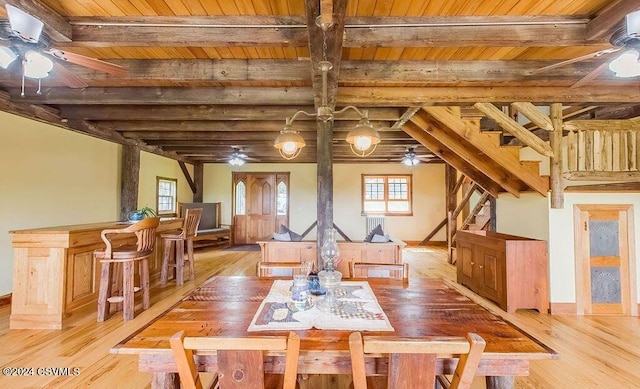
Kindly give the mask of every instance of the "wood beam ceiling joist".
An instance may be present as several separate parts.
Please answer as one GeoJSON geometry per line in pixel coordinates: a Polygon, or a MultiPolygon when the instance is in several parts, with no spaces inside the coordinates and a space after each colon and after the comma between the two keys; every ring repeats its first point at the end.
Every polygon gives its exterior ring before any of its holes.
{"type": "MultiPolygon", "coordinates": [[[[586,62],[557,68],[541,74],[531,75],[534,70],[554,63],[551,61],[363,61],[346,60],[341,63],[339,83],[388,83],[432,83],[436,85],[469,83],[514,82],[525,84],[567,86],[590,73],[593,69],[593,65],[586,62]]],[[[123,87],[133,84],[160,82],[200,83],[208,82],[310,82],[309,62],[305,61],[273,59],[171,59],[141,60],[109,60],[127,69],[127,75],[117,76],[79,66],[67,65],[74,74],[94,87],[100,85],[119,86],[123,87]]],[[[20,78],[19,68],[0,73],[0,82],[4,85],[19,86],[20,78]]],[[[52,87],[64,86],[63,80],[58,80],[53,73],[47,84],[52,87]]],[[[615,77],[611,77],[612,82],[619,81],[615,77]]]]}
{"type": "MultiPolygon", "coordinates": [[[[444,47],[466,46],[470,47],[525,46],[566,46],[589,45],[599,42],[586,39],[586,27],[589,20],[572,17],[543,17],[537,16],[507,17],[497,16],[469,17],[370,17],[348,18],[342,22],[347,25],[343,47],[392,47],[415,46],[444,47]]],[[[298,17],[271,17],[267,16],[157,17],[140,16],[142,17],[71,18],[73,41],[67,46],[104,47],[147,47],[151,46],[172,47],[189,47],[196,41],[200,47],[263,46],[302,47],[307,45],[306,21],[298,17]]]]}
{"type": "MultiPolygon", "coordinates": [[[[284,128],[285,119],[292,116],[299,110],[310,112],[314,111],[314,107],[297,105],[287,106],[270,106],[262,105],[252,106],[230,105],[128,105],[80,105],[63,105],[59,107],[62,117],[70,119],[100,120],[113,121],[163,121],[167,120],[178,121],[228,121],[232,123],[238,121],[253,121],[257,120],[272,121],[279,121],[284,128]]],[[[370,121],[397,121],[404,109],[393,107],[362,107],[368,109],[370,121]]],[[[344,120],[355,121],[360,119],[356,112],[350,110],[334,118],[334,125],[344,120]]],[[[297,127],[301,123],[311,123],[315,126],[316,119],[304,116],[300,116],[294,123],[297,127]]]]}
{"type": "Polygon", "coordinates": [[[611,2],[608,8],[607,8],[587,24],[586,33],[586,40],[599,40],[609,36],[620,24],[627,14],[636,10],[640,9],[640,3],[636,0],[622,0],[615,2],[611,2]]]}
{"type": "MultiPolygon", "coordinates": [[[[479,102],[510,103],[514,101],[528,101],[534,103],[548,103],[556,100],[567,105],[602,104],[640,102],[640,95],[636,85],[629,85],[616,87],[580,88],[571,89],[563,87],[374,87],[342,87],[338,90],[336,106],[347,105],[389,107],[428,105],[472,104],[479,102]]],[[[152,105],[167,104],[171,105],[214,104],[245,105],[255,104],[260,106],[289,104],[296,105],[308,105],[313,103],[313,94],[309,88],[290,88],[222,87],[220,88],[86,88],[81,90],[66,88],[52,88],[44,89],[42,95],[28,95],[21,99],[19,89],[9,89],[13,100],[34,104],[47,104],[66,105],[70,104],[91,105],[152,105]]]]}

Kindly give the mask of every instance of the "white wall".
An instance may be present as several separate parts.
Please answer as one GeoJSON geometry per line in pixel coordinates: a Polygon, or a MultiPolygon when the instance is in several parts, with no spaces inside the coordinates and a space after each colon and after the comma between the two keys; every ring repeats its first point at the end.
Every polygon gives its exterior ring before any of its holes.
{"type": "MultiPolygon", "coordinates": [[[[4,180],[0,190],[0,270],[0,296],[10,293],[12,289],[13,253],[9,231],[13,230],[118,220],[120,210],[120,193],[121,149],[119,145],[0,111],[0,120],[3,124],[0,130],[0,176],[4,180]]],[[[149,153],[141,152],[139,198],[138,203],[139,207],[146,205],[156,208],[155,181],[157,176],[178,178],[178,200],[186,202],[192,201],[192,193],[176,161],[149,153]]]]}
{"type": "MultiPolygon", "coordinates": [[[[557,303],[576,303],[575,282],[574,231],[573,218],[574,212],[574,205],[579,204],[633,204],[636,237],[638,232],[637,222],[640,221],[640,195],[629,193],[600,193],[596,194],[584,193],[565,193],[564,209],[549,209],[549,241],[550,269],[551,301],[557,303]]],[[[636,238],[634,255],[637,263],[640,253],[640,245],[636,238]]],[[[636,273],[637,285],[640,285],[640,275],[636,266],[636,273]]],[[[640,293],[638,294],[640,300],[640,293]]]]}
{"type": "Polygon", "coordinates": [[[119,178],[121,149],[118,145],[6,113],[0,111],[0,119],[2,123],[0,149],[0,176],[4,180],[0,192],[0,271],[0,295],[9,294],[12,289],[13,251],[8,231],[12,230],[60,225],[78,224],[117,219],[119,212],[119,178]]]}
{"type": "MultiPolygon", "coordinates": [[[[413,183],[414,213],[412,217],[403,216],[387,217],[385,223],[385,232],[404,240],[422,240],[445,216],[444,164],[420,164],[410,170],[399,163],[395,164],[334,164],[334,223],[353,240],[362,240],[365,236],[365,217],[361,215],[361,174],[413,174],[413,183]]],[[[235,168],[227,164],[206,164],[204,168],[204,202],[222,202],[223,223],[231,223],[231,181],[232,171],[259,172],[267,171],[280,172],[290,172],[290,227],[293,231],[301,233],[317,219],[317,173],[315,164],[262,164],[250,163],[235,168]]],[[[441,232],[433,239],[438,240],[445,240],[445,232],[441,232]]],[[[307,236],[310,240],[315,238],[315,230],[307,236]]]]}
{"type": "Polygon", "coordinates": [[[526,192],[521,194],[519,198],[507,193],[500,194],[496,202],[496,228],[498,232],[542,240],[548,240],[549,234],[549,202],[547,198],[537,193],[526,192]]]}
{"type": "MultiPolygon", "coordinates": [[[[138,196],[138,209],[147,206],[157,210],[156,186],[157,182],[155,178],[159,177],[177,179],[177,202],[193,202],[193,194],[183,173],[177,161],[154,154],[146,152],[140,152],[140,166],[138,196]]],[[[193,179],[193,165],[187,164],[187,169],[193,179]]]]}

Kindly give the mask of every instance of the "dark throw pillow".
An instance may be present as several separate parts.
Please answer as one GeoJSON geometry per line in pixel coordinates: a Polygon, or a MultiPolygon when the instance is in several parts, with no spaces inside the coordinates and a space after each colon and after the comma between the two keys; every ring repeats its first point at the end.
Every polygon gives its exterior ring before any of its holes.
{"type": "Polygon", "coordinates": [[[300,241],[302,240],[302,236],[292,231],[285,226],[281,224],[279,232],[282,234],[283,233],[289,233],[292,242],[293,241],[300,241]]]}
{"type": "Polygon", "coordinates": [[[366,237],[364,240],[366,242],[370,242],[374,235],[384,235],[384,233],[381,224],[378,224],[366,237]]]}

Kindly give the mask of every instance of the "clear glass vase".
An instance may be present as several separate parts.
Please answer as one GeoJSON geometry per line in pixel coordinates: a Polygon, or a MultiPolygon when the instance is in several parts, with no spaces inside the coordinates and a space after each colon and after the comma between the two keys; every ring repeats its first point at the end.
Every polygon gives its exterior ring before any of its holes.
{"type": "Polygon", "coordinates": [[[326,295],[316,303],[317,308],[328,312],[337,310],[341,306],[341,302],[335,297],[335,290],[340,284],[342,276],[341,272],[337,271],[336,267],[339,261],[340,253],[336,238],[336,233],[335,229],[326,229],[324,237],[324,241],[321,247],[320,255],[323,262],[323,270],[318,273],[319,284],[326,289],[326,295]]]}

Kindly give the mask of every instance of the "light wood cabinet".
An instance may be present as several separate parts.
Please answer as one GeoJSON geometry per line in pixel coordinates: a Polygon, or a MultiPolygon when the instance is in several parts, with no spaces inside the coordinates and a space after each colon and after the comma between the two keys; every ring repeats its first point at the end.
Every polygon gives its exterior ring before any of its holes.
{"type": "MultiPolygon", "coordinates": [[[[123,228],[120,223],[101,223],[11,231],[12,243],[14,250],[14,269],[10,325],[10,329],[61,329],[65,318],[78,312],[95,310],[100,278],[100,265],[93,257],[93,250],[104,247],[100,234],[103,229],[114,228],[123,228]]],[[[162,256],[160,233],[181,228],[183,219],[175,218],[162,219],[157,231],[156,249],[149,260],[151,282],[159,280],[160,267],[162,256]]],[[[124,240],[136,241],[134,234],[124,240]]]]}
{"type": "MultiPolygon", "coordinates": [[[[348,277],[349,273],[349,262],[398,263],[402,263],[402,250],[406,244],[401,241],[394,241],[383,243],[355,242],[338,241],[340,252],[341,261],[338,266],[338,270],[343,274],[343,277],[348,277]]],[[[315,261],[317,257],[317,243],[314,241],[302,241],[298,242],[269,240],[265,240],[256,242],[260,245],[262,254],[262,261],[269,262],[298,262],[311,260],[315,261]]]]}
{"type": "Polygon", "coordinates": [[[511,313],[520,308],[536,309],[541,313],[547,313],[549,308],[548,285],[548,265],[547,242],[543,241],[499,233],[480,231],[458,231],[456,235],[457,245],[457,281],[482,296],[495,302],[504,310],[511,313]]]}

